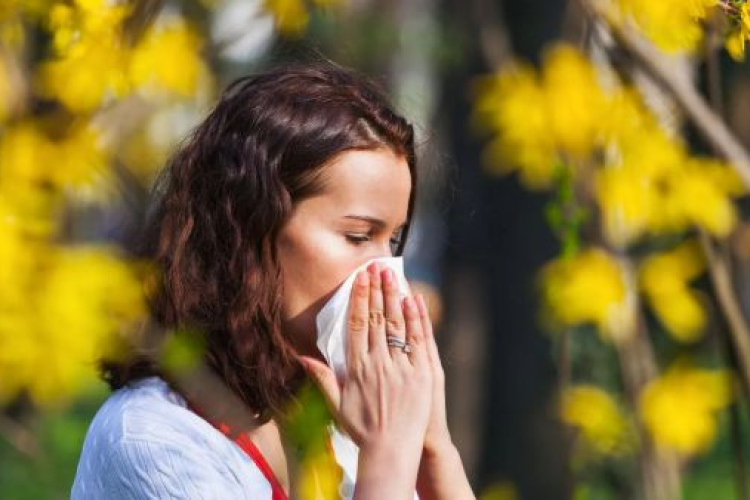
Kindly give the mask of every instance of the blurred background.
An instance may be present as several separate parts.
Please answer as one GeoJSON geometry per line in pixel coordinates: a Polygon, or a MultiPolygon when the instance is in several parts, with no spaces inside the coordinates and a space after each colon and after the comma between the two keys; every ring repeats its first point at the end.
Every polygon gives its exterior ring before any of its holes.
{"type": "Polygon", "coordinates": [[[176,144],[204,117],[223,88],[235,78],[289,61],[329,59],[367,74],[387,88],[396,106],[417,128],[421,169],[417,215],[406,252],[406,274],[430,299],[446,373],[450,425],[476,494],[486,500],[587,499],[748,499],[750,335],[745,319],[750,311],[750,234],[747,199],[750,165],[744,150],[750,143],[750,77],[743,47],[750,34],[750,11],[745,1],[377,0],[0,0],[0,339],[0,499],[67,499],[87,425],[108,392],[96,375],[95,359],[121,345],[131,325],[145,314],[141,283],[149,268],[129,254],[154,178],[176,144]]]}

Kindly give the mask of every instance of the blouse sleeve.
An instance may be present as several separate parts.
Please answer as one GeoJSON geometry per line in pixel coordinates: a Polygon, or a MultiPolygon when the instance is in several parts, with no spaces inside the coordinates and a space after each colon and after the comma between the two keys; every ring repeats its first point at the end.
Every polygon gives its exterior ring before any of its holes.
{"type": "Polygon", "coordinates": [[[108,499],[163,499],[167,498],[198,499],[244,498],[239,482],[228,468],[214,460],[202,450],[196,449],[186,450],[173,443],[145,440],[123,439],[114,449],[104,473],[104,490],[108,499]]]}

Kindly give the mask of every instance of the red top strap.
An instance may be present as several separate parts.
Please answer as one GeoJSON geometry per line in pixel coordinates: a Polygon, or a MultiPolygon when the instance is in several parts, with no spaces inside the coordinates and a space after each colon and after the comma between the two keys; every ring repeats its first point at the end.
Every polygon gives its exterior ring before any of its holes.
{"type": "Polygon", "coordinates": [[[241,433],[237,438],[232,438],[230,434],[230,429],[226,424],[219,422],[213,422],[204,417],[195,407],[188,403],[188,407],[195,413],[200,416],[241,448],[251,459],[266,478],[270,484],[272,489],[272,500],[288,500],[288,497],[281,484],[270,466],[257,447],[246,433],[241,433]]]}

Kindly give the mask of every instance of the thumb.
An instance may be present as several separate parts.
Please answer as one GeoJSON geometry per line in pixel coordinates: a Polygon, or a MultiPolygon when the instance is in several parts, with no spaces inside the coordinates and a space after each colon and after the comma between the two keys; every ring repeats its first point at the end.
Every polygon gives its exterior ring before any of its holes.
{"type": "Polygon", "coordinates": [[[323,394],[333,414],[338,416],[341,396],[341,390],[335,374],[328,365],[313,357],[298,354],[297,359],[303,367],[308,375],[315,383],[319,388],[323,394]]]}

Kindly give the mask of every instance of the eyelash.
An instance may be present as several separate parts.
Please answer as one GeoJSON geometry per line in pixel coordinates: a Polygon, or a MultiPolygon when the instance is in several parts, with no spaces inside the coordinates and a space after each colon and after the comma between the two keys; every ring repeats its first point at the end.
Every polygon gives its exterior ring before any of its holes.
{"type": "MultiPolygon", "coordinates": [[[[347,234],[346,237],[352,244],[358,245],[369,241],[370,237],[368,236],[362,236],[347,234]]],[[[401,237],[390,237],[390,243],[397,246],[401,243],[401,237]]]]}

